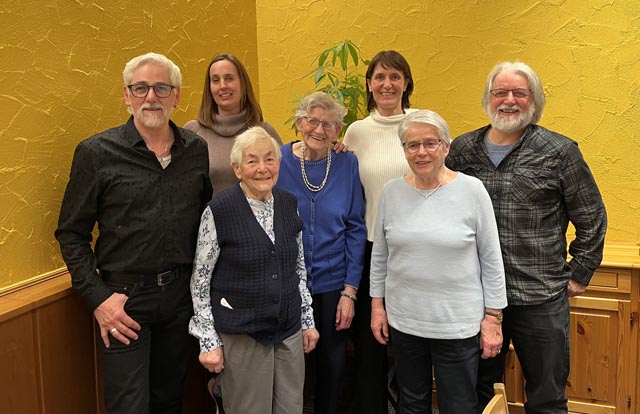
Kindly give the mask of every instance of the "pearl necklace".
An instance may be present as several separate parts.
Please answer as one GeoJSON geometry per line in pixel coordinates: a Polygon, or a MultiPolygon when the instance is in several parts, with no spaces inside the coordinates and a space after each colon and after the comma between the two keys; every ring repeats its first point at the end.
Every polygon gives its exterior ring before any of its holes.
{"type": "MultiPolygon", "coordinates": [[[[435,194],[438,190],[438,189],[442,187],[442,180],[440,180],[436,188],[428,192],[425,192],[429,190],[421,190],[417,188],[416,181],[416,177],[414,173],[413,178],[413,185],[412,187],[417,194],[418,194],[426,200],[435,194]]],[[[443,179],[444,178],[444,174],[446,174],[446,169],[443,175],[443,179]]]]}
{"type": "Polygon", "coordinates": [[[327,163],[324,178],[319,186],[314,185],[309,182],[306,172],[304,156],[305,148],[304,142],[301,142],[301,152],[300,163],[303,181],[308,189],[313,192],[317,192],[323,189],[326,184],[329,174],[331,162],[331,149],[332,148],[328,147],[327,152],[327,163]]]}

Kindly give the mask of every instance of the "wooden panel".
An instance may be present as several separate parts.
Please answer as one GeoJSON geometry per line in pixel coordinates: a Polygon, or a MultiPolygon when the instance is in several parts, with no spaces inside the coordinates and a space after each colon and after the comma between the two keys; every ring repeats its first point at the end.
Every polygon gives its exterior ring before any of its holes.
{"type": "Polygon", "coordinates": [[[38,402],[38,392],[37,373],[33,335],[34,330],[31,314],[27,313],[0,324],[0,406],[3,414],[16,414],[37,413],[41,412],[38,402]]]}
{"type": "Polygon", "coordinates": [[[567,394],[570,399],[587,399],[593,401],[609,402],[614,403],[617,384],[617,363],[618,357],[616,343],[618,336],[618,315],[611,313],[598,314],[590,311],[581,312],[573,311],[571,315],[570,331],[571,341],[571,370],[568,383],[567,394]]]}
{"type": "Polygon", "coordinates": [[[43,405],[46,413],[85,414],[96,413],[95,368],[93,342],[93,316],[78,296],[74,294],[41,307],[35,311],[37,347],[40,356],[43,405]]]}
{"type": "Polygon", "coordinates": [[[624,269],[608,267],[600,267],[594,274],[588,288],[589,291],[600,292],[612,292],[629,294],[631,291],[631,269],[624,269]]]}

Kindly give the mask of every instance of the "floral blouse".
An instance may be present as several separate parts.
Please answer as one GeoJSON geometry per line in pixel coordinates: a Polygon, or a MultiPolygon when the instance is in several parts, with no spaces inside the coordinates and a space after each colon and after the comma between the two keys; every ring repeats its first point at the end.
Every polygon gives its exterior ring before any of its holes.
{"type": "MultiPolygon", "coordinates": [[[[201,353],[208,352],[223,345],[215,327],[211,304],[210,293],[212,273],[220,253],[214,218],[211,210],[208,206],[203,213],[200,225],[194,262],[194,268],[190,284],[194,310],[194,314],[189,324],[189,333],[199,339],[201,353]]],[[[301,233],[298,233],[297,239],[298,249],[296,272],[299,278],[299,289],[302,300],[301,315],[302,329],[314,328],[313,310],[311,306],[312,300],[307,285],[307,280],[302,239],[301,233]]],[[[274,205],[273,196],[264,202],[248,198],[247,199],[257,220],[271,240],[275,244],[275,236],[273,224],[274,205]]]]}

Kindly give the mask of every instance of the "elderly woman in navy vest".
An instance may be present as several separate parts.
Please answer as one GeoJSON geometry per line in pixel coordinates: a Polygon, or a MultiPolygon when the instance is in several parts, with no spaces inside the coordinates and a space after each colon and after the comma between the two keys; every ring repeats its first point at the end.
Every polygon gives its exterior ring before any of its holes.
{"type": "Polygon", "coordinates": [[[346,109],[325,92],[315,92],[303,98],[296,113],[296,125],[302,136],[302,140],[285,145],[281,148],[283,154],[280,175],[277,186],[295,194],[298,200],[299,214],[303,221],[303,240],[307,273],[307,283],[313,299],[314,318],[321,337],[313,354],[316,366],[314,414],[337,414],[345,361],[346,349],[351,322],[354,316],[356,295],[363,269],[366,229],[364,218],[365,209],[356,156],[350,152],[334,152],[332,143],[339,135],[346,109]]]}
{"type": "Polygon", "coordinates": [[[274,187],[278,179],[281,154],[278,143],[261,127],[254,127],[237,136],[229,157],[239,183],[215,196],[202,215],[191,285],[194,313],[189,328],[190,333],[199,339],[201,351],[199,361],[211,372],[220,373],[225,413],[230,414],[262,413],[283,414],[303,412],[304,353],[314,349],[319,336],[315,328],[310,294],[307,288],[302,237],[302,221],[297,213],[297,200],[292,194],[274,187]]]}

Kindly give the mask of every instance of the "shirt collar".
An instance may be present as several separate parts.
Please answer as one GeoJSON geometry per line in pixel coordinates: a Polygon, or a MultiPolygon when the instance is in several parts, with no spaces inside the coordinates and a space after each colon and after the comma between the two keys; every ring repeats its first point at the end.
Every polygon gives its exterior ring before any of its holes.
{"type": "MultiPolygon", "coordinates": [[[[135,146],[141,144],[146,145],[143,139],[135,126],[133,116],[132,114],[129,119],[125,125],[125,138],[131,146],[135,146]]],[[[169,125],[174,133],[175,141],[173,145],[185,146],[185,139],[179,128],[177,126],[172,120],[169,120],[169,125]]]]}

